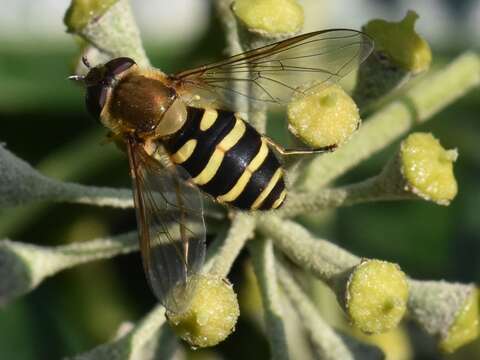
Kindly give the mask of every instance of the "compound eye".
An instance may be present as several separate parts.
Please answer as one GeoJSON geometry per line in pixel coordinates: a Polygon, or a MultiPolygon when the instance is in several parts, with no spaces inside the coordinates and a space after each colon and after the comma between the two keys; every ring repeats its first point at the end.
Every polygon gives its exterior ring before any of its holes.
{"type": "Polygon", "coordinates": [[[110,87],[102,84],[96,84],[98,85],[88,86],[86,90],[86,106],[88,111],[94,118],[99,119],[102,110],[106,101],[109,88],[110,87]]]}
{"type": "Polygon", "coordinates": [[[104,81],[105,77],[105,69],[102,67],[95,67],[91,69],[90,69],[88,73],[85,78],[85,84],[88,86],[93,86],[99,84],[104,81]]]}
{"type": "Polygon", "coordinates": [[[118,75],[128,69],[136,63],[133,59],[126,57],[120,57],[109,61],[105,65],[109,74],[110,75],[114,76],[118,75]]]}

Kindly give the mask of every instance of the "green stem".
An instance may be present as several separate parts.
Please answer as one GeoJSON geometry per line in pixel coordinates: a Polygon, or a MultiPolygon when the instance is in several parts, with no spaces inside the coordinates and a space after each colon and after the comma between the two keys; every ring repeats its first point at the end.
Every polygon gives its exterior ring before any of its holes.
{"type": "Polygon", "coordinates": [[[332,286],[337,277],[360,262],[359,258],[343,249],[327,241],[315,238],[303,227],[297,223],[292,221],[279,218],[275,216],[264,216],[257,219],[258,227],[262,234],[273,239],[276,246],[292,260],[304,269],[310,271],[319,278],[332,286]]]}
{"type": "MultiPolygon", "coordinates": [[[[215,0],[214,3],[219,17],[223,24],[227,45],[226,53],[230,56],[242,53],[244,50],[240,41],[238,28],[235,16],[231,8],[233,0],[215,0]]],[[[248,110],[248,102],[246,97],[242,96],[235,96],[234,103],[235,110],[245,112],[248,110]]],[[[230,85],[239,93],[245,93],[247,84],[243,82],[237,82],[230,85]]]]}
{"type": "Polygon", "coordinates": [[[253,262],[255,274],[259,284],[261,294],[267,333],[270,344],[271,354],[271,359],[289,359],[289,351],[285,331],[285,327],[284,311],[282,306],[275,264],[272,240],[259,239],[249,243],[249,249],[253,262]]]}
{"type": "Polygon", "coordinates": [[[290,193],[284,206],[274,213],[280,217],[285,217],[292,218],[299,215],[306,214],[314,215],[318,211],[339,207],[350,206],[361,203],[369,202],[399,200],[404,200],[419,199],[416,195],[392,186],[385,186],[384,180],[380,175],[372,178],[353,184],[342,187],[329,189],[321,189],[313,193],[290,193]]]}
{"type": "Polygon", "coordinates": [[[99,346],[85,353],[80,354],[71,358],[71,360],[125,360],[142,359],[147,358],[145,352],[149,353],[148,349],[145,349],[150,341],[156,339],[160,339],[165,331],[165,307],[158,305],[134,327],[130,332],[116,340],[99,346]]]}
{"type": "Polygon", "coordinates": [[[225,34],[227,45],[228,45],[227,52],[230,56],[240,53],[243,51],[242,47],[239,41],[238,30],[237,25],[234,14],[231,9],[232,0],[215,0],[214,5],[215,3],[216,10],[220,20],[222,21],[225,30],[225,34]]]}
{"type": "Polygon", "coordinates": [[[0,276],[3,280],[0,286],[0,305],[9,302],[13,299],[34,289],[46,278],[59,272],[77,265],[101,259],[109,258],[134,251],[138,248],[138,236],[136,232],[132,232],[115,237],[98,239],[85,242],[53,247],[40,246],[5,240],[0,241],[0,276]]]}
{"type": "Polygon", "coordinates": [[[222,245],[218,249],[216,253],[211,260],[213,262],[209,273],[223,277],[227,276],[235,260],[247,241],[252,237],[255,226],[255,219],[246,213],[237,212],[229,230],[226,238],[222,245]]]}
{"type": "MultiPolygon", "coordinates": [[[[120,153],[113,145],[101,146],[102,136],[101,131],[92,131],[81,136],[70,143],[58,149],[41,160],[36,167],[39,172],[47,176],[60,180],[80,181],[88,179],[92,174],[97,172],[108,164],[112,164],[119,156],[120,153]]],[[[29,204],[21,207],[10,209],[0,212],[0,236],[5,233],[11,236],[20,228],[27,227],[29,223],[36,219],[49,208],[49,204],[29,204]]],[[[125,162],[125,171],[127,171],[126,164],[125,162]]]]}

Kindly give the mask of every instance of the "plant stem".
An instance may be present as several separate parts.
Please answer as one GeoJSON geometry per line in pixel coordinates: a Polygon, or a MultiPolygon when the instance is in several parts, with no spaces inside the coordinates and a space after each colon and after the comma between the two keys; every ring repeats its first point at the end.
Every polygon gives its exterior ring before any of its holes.
{"type": "Polygon", "coordinates": [[[255,273],[260,289],[268,338],[270,345],[272,359],[289,359],[289,354],[288,345],[285,332],[285,323],[278,284],[272,240],[259,239],[249,243],[249,248],[253,263],[255,273]]]}
{"type": "Polygon", "coordinates": [[[138,249],[138,236],[135,231],[114,237],[97,239],[85,242],[53,247],[39,246],[7,240],[0,241],[0,277],[4,279],[0,285],[0,304],[6,303],[23,294],[34,289],[46,278],[71,267],[88,262],[128,253],[138,249]]]}
{"type": "Polygon", "coordinates": [[[242,47],[239,41],[238,30],[235,18],[235,16],[231,10],[232,0],[215,0],[214,5],[215,3],[216,10],[220,20],[222,21],[225,30],[225,34],[227,45],[228,45],[227,52],[230,56],[240,53],[243,51],[242,47]]]}
{"type": "Polygon", "coordinates": [[[349,350],[343,341],[321,317],[314,305],[302,289],[293,278],[288,270],[281,264],[278,261],[276,265],[280,282],[285,292],[290,299],[297,310],[303,324],[307,330],[317,355],[322,359],[329,359],[334,360],[338,359],[347,360],[357,358],[349,350]]]}
{"type": "Polygon", "coordinates": [[[314,238],[306,229],[297,223],[290,220],[281,219],[275,216],[262,216],[261,218],[257,218],[258,228],[263,235],[272,237],[276,246],[294,262],[298,264],[304,269],[310,271],[325,282],[331,285],[338,276],[359,263],[360,259],[330,242],[323,240],[314,238]]]}
{"type": "Polygon", "coordinates": [[[277,216],[291,218],[303,214],[308,214],[313,215],[319,211],[344,206],[349,206],[361,203],[368,202],[398,200],[404,200],[419,199],[414,194],[404,191],[400,192],[390,191],[393,190],[383,185],[378,176],[369,179],[342,187],[329,189],[321,189],[313,193],[292,193],[288,195],[287,200],[282,208],[275,212],[277,216]]]}
{"type": "Polygon", "coordinates": [[[211,261],[213,261],[212,266],[209,272],[216,275],[223,277],[227,276],[235,260],[247,241],[249,239],[253,236],[253,232],[255,227],[255,219],[246,213],[237,212],[229,230],[226,238],[222,245],[218,249],[211,261]]]}
{"type": "Polygon", "coordinates": [[[165,309],[161,305],[157,306],[136,325],[130,332],[116,340],[109,343],[103,344],[85,353],[75,356],[70,360],[128,360],[141,359],[145,358],[144,349],[145,345],[154,338],[160,338],[164,330],[165,316],[165,309]]]}

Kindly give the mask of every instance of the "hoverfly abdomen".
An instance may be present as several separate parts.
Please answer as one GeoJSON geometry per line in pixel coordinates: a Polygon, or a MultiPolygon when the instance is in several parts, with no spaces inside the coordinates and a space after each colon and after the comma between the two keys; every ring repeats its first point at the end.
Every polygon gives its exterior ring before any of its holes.
{"type": "Polygon", "coordinates": [[[165,147],[170,154],[173,162],[183,167],[190,175],[197,186],[221,202],[245,210],[266,210],[279,207],[285,198],[286,194],[283,171],[279,162],[265,140],[254,128],[230,111],[188,107],[188,113],[187,120],[181,129],[164,142],[165,147]]]}

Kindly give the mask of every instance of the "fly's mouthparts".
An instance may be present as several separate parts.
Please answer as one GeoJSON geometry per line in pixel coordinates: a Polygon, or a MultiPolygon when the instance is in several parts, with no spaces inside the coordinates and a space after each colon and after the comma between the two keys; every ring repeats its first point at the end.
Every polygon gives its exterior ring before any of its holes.
{"type": "Polygon", "coordinates": [[[68,80],[77,81],[84,81],[85,77],[84,75],[72,75],[67,77],[68,80]]]}

